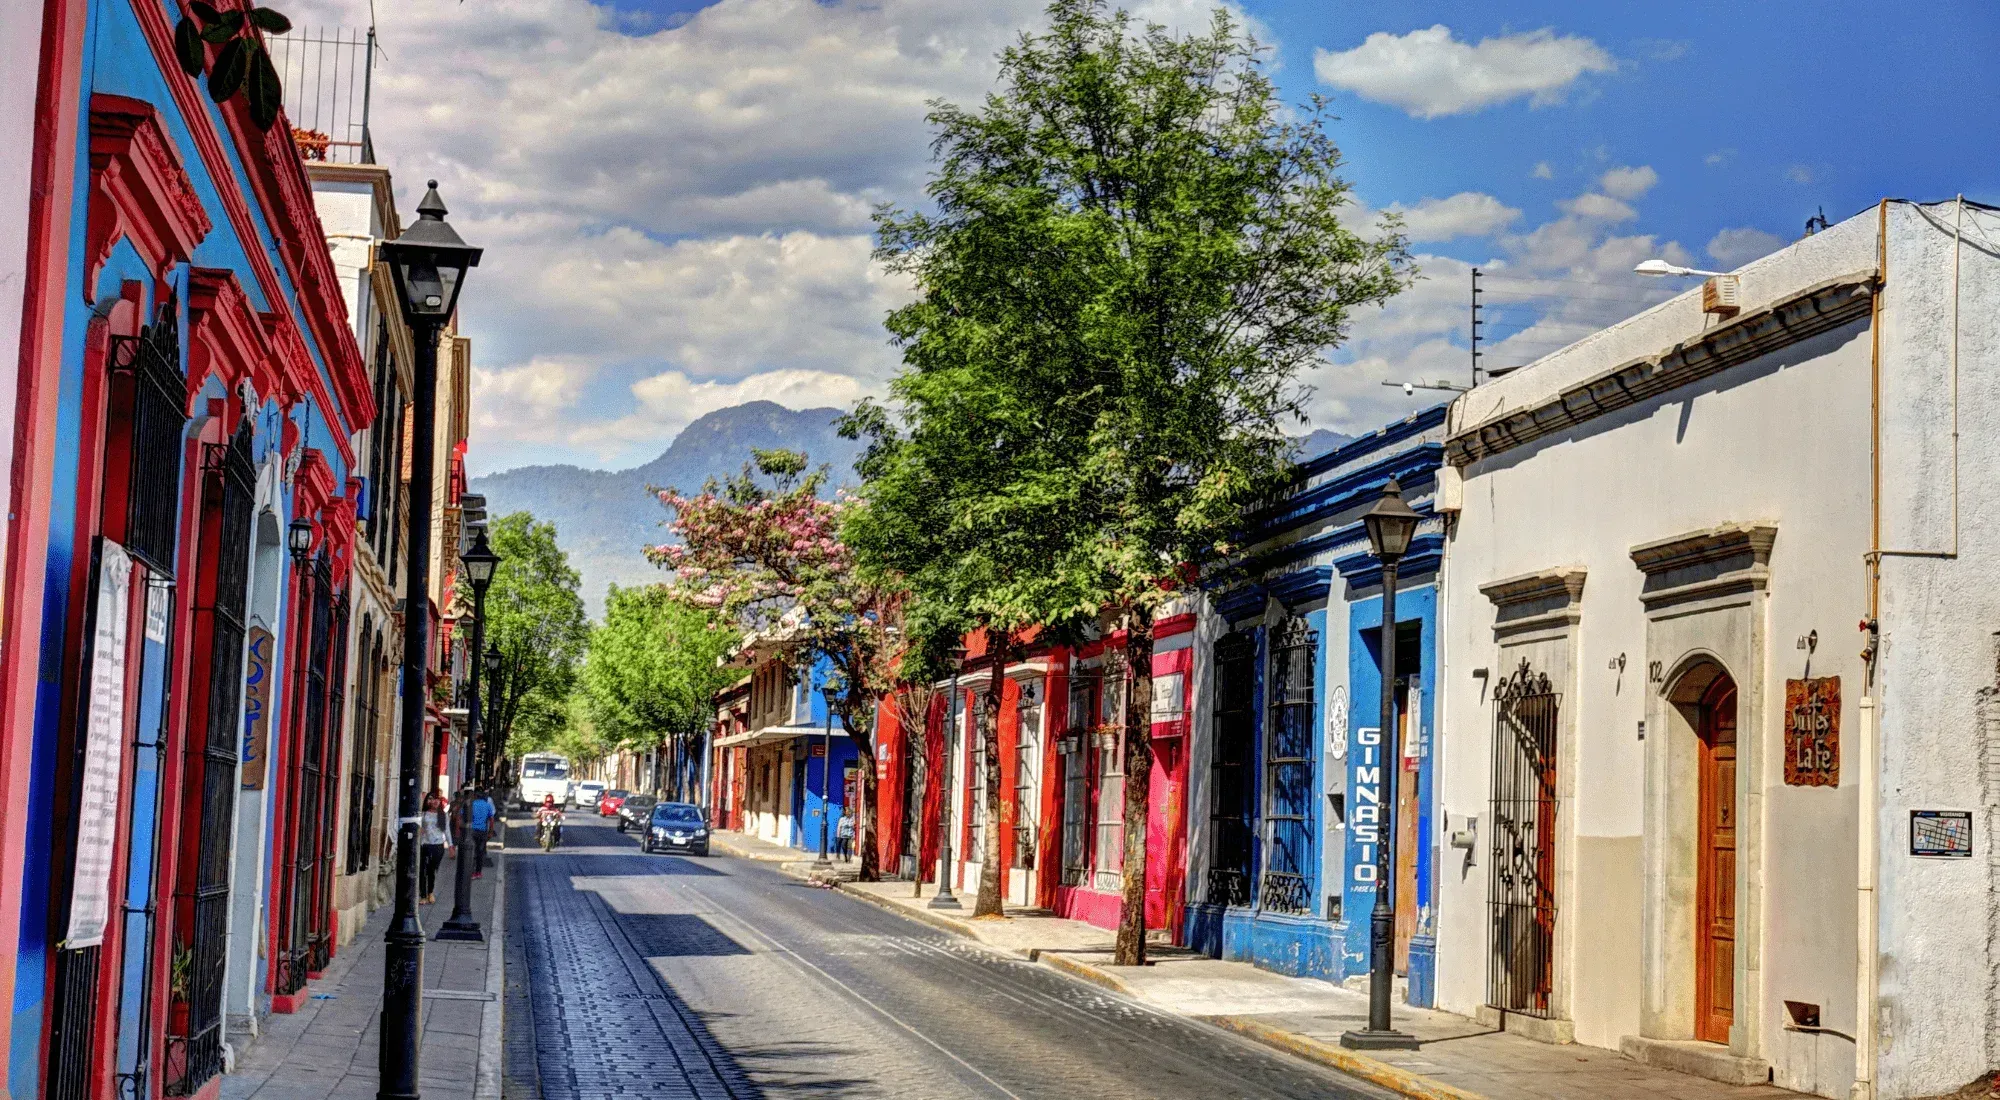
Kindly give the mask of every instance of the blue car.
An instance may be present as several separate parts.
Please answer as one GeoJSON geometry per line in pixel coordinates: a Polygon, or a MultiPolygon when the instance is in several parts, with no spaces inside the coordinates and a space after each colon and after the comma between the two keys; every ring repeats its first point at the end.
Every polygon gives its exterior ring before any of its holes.
{"type": "Polygon", "coordinates": [[[690,803],[660,802],[653,807],[642,841],[643,850],[648,853],[680,851],[706,857],[709,853],[709,830],[700,808],[690,803]]]}

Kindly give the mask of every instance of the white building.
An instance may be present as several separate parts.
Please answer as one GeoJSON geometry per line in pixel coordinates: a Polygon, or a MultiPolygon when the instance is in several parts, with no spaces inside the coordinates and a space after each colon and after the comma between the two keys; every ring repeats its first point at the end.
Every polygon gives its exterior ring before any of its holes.
{"type": "Polygon", "coordinates": [[[1916,1097],[1950,1092],[2000,1064],[2000,651],[2000,489],[1990,475],[2000,435],[2000,212],[1970,204],[1888,202],[1463,395],[1451,411],[1438,509],[1452,513],[1443,622],[1443,833],[1473,840],[1441,849],[1438,1006],[1717,1078],[1764,1082],[1830,1097],[1916,1097]]]}

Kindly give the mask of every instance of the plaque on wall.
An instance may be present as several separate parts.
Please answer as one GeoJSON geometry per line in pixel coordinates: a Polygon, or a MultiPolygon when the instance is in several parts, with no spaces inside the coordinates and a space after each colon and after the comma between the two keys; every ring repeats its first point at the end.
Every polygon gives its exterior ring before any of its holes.
{"type": "Polygon", "coordinates": [[[271,687],[271,665],[275,637],[261,625],[249,629],[246,641],[244,723],[241,756],[240,784],[243,789],[260,790],[265,788],[268,769],[267,755],[270,725],[271,687]]]}
{"type": "Polygon", "coordinates": [[[1786,712],[1784,781],[1786,785],[1837,787],[1839,782],[1840,681],[1838,676],[1786,680],[1786,712]]]}
{"type": "Polygon", "coordinates": [[[1910,810],[1910,851],[1912,856],[1935,858],[1969,858],[1972,854],[1972,816],[1969,810],[1910,810]]]}

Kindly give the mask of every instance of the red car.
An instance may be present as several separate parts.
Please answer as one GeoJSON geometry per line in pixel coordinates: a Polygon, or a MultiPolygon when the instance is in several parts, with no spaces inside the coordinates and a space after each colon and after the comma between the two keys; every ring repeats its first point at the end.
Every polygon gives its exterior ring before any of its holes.
{"type": "Polygon", "coordinates": [[[602,792],[599,797],[596,808],[599,816],[613,817],[617,816],[618,811],[631,792],[621,789],[610,789],[602,792]]]}

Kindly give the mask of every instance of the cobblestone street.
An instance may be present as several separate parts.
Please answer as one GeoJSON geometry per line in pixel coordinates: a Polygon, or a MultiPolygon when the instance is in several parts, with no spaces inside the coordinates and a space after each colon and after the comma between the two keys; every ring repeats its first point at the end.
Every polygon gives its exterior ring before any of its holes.
{"type": "Polygon", "coordinates": [[[1273,1097],[1370,1097],[1386,1093],[899,917],[744,859],[640,855],[634,842],[582,811],[572,815],[564,847],[548,855],[519,840],[510,847],[507,1096],[513,1098],[840,1096],[869,1097],[1273,1097]]]}

